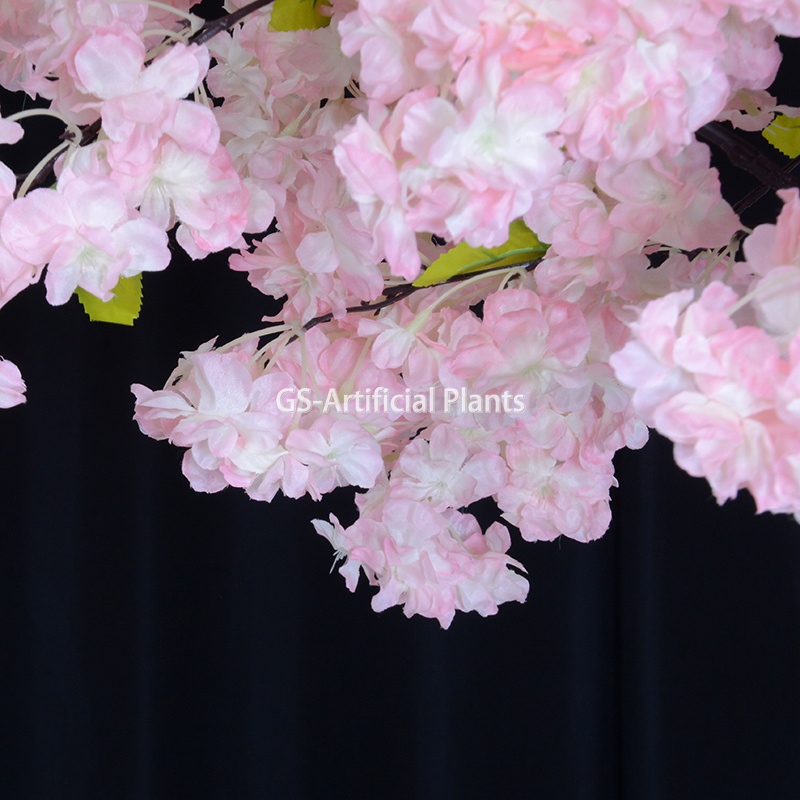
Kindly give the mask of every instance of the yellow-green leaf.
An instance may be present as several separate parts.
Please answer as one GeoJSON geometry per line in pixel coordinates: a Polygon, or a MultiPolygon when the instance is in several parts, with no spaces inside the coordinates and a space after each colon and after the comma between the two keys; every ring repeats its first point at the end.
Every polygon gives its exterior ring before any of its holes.
{"type": "Polygon", "coordinates": [[[766,140],[782,153],[790,158],[794,158],[800,155],[800,118],[794,118],[779,114],[772,123],[763,130],[762,134],[766,140]]]}
{"type": "Polygon", "coordinates": [[[456,275],[481,271],[488,268],[512,265],[541,257],[547,251],[548,245],[541,242],[522,220],[516,220],[510,224],[508,240],[502,245],[491,248],[476,248],[464,243],[458,244],[439,257],[414,281],[413,286],[424,287],[443,282],[456,275]]]}
{"type": "Polygon", "coordinates": [[[100,321],[124,325],[132,326],[140,311],[142,299],[142,283],[141,274],[128,278],[120,278],[113,292],[115,296],[112,300],[105,302],[78,286],[76,292],[80,301],[89,317],[93,321],[100,321]]]}
{"type": "Polygon", "coordinates": [[[276,0],[273,4],[270,19],[270,26],[276,31],[289,31],[305,29],[313,29],[325,27],[330,24],[330,17],[319,14],[318,7],[331,4],[325,0],[276,0]]]}

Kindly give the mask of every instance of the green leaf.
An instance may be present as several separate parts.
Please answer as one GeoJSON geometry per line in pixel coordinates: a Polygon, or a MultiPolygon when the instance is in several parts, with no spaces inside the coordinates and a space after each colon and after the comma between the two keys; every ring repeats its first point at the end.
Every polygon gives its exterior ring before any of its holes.
{"type": "Polygon", "coordinates": [[[413,286],[424,287],[443,282],[456,275],[482,271],[491,267],[507,266],[539,258],[547,251],[548,245],[541,242],[522,220],[516,220],[510,224],[508,240],[502,245],[492,248],[476,248],[464,243],[458,244],[439,257],[413,282],[413,286]]]}
{"type": "Polygon", "coordinates": [[[795,158],[800,155],[800,118],[793,118],[783,115],[779,115],[761,132],[765,139],[783,154],[791,158],[795,158]]]}
{"type": "Polygon", "coordinates": [[[327,0],[275,0],[270,17],[270,26],[276,31],[289,31],[305,29],[315,29],[325,27],[330,24],[330,17],[320,14],[317,9],[323,5],[331,5],[327,0]]]}
{"type": "Polygon", "coordinates": [[[93,321],[100,321],[124,325],[132,326],[140,311],[142,299],[142,281],[141,274],[128,278],[120,278],[113,292],[115,296],[112,300],[105,302],[80,287],[75,289],[79,299],[89,317],[93,321]]]}

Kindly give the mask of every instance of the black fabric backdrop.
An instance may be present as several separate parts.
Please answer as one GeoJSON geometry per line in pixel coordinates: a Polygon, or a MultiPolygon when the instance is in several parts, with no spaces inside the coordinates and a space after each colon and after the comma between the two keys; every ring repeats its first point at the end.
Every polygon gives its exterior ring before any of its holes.
{"type": "Polygon", "coordinates": [[[0,352],[20,365],[28,384],[28,404],[0,413],[0,647],[0,798],[565,798],[797,798],[800,793],[800,531],[790,517],[755,517],[749,497],[717,508],[705,483],[685,477],[673,464],[670,445],[656,436],[642,452],[619,454],[613,528],[598,543],[525,543],[518,538],[511,551],[529,570],[531,589],[526,605],[508,604],[492,619],[460,614],[446,633],[435,621],[370,611],[367,586],[350,595],[331,566],[333,552],[308,521],[334,511],[352,520],[350,496],[343,490],[319,504],[278,499],[270,505],[250,501],[242,492],[196,495],[180,474],[180,451],[142,436],[132,420],[131,381],[161,387],[180,354],[217,334],[224,340],[257,326],[268,307],[241,275],[225,270],[224,257],[197,264],[179,258],[165,273],[146,276],[143,317],[131,329],[88,322],[76,301],[57,309],[45,305],[42,285],[27,290],[0,312],[0,352]]]}

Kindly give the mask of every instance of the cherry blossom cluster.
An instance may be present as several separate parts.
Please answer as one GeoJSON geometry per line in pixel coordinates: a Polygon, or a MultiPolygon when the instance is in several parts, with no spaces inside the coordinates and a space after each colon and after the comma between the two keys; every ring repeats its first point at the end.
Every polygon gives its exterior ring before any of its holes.
{"type": "Polygon", "coordinates": [[[432,288],[392,305],[379,320],[355,312],[307,330],[294,325],[257,351],[254,340],[216,349],[210,343],[185,357],[162,391],[135,385],[137,422],[146,434],[186,448],[182,470],[196,490],[210,492],[237,485],[255,499],[271,500],[278,490],[293,498],[307,493],[316,499],[338,486],[353,485],[369,491],[359,497],[360,520],[346,529],[336,520],[315,523],[346,561],[341,570],[352,588],[360,568],[380,590],[372,603],[377,610],[401,602],[407,614],[422,613],[448,626],[456,609],[493,613],[501,601],[523,598],[528,586],[506,554],[511,536],[499,522],[482,536],[474,518],[462,509],[491,496],[527,540],[550,539],[563,535],[586,541],[603,535],[610,521],[609,490],[614,483],[612,456],[622,446],[640,447],[648,435],[606,362],[623,328],[604,305],[590,307],[557,299],[543,303],[529,274],[522,273],[513,287],[489,293],[479,315],[469,307],[473,287],[432,288]]]}
{"type": "Polygon", "coordinates": [[[717,180],[708,168],[707,149],[694,141],[694,131],[744,101],[749,92],[768,87],[781,59],[774,40],[775,28],[790,34],[800,30],[800,18],[767,21],[765,11],[748,3],[618,2],[470,2],[468,14],[449,2],[403,2],[390,4],[369,0],[347,15],[340,24],[343,51],[361,56],[360,84],[367,95],[367,110],[341,132],[335,158],[393,272],[412,280],[421,268],[413,233],[427,230],[447,239],[485,246],[501,245],[509,222],[521,216],[561,258],[548,264],[547,291],[578,281],[589,286],[601,281],[616,290],[626,272],[637,269],[636,256],[648,239],[687,249],[724,245],[737,226],[735,217],[720,199],[717,180]]]}
{"type": "Polygon", "coordinates": [[[800,519],[800,431],[798,383],[800,376],[800,227],[800,200],[797,189],[780,193],[786,203],[775,225],[760,225],[743,244],[748,263],[739,270],[753,276],[749,286],[732,286],[715,279],[700,293],[689,288],[673,292],[646,303],[631,326],[634,338],[610,358],[620,380],[634,387],[633,404],[640,418],[675,442],[675,461],[689,474],[707,479],[719,503],[736,496],[741,488],[751,491],[759,511],[790,512],[800,519]]]}
{"type": "MultiPolygon", "coordinates": [[[[238,243],[247,220],[249,196],[220,139],[219,127],[209,104],[183,99],[199,90],[210,66],[207,48],[178,41],[159,52],[163,26],[174,24],[176,13],[185,13],[190,3],[176,3],[174,12],[165,6],[91,0],[6,3],[0,13],[0,74],[3,86],[52,101],[47,113],[65,120],[67,141],[48,155],[58,158],[54,186],[32,188],[32,180],[17,187],[15,177],[5,164],[0,165],[0,307],[45,274],[48,303],[65,304],[78,287],[107,302],[120,278],[165,268],[170,260],[167,231],[177,224],[177,241],[195,258],[238,243]],[[94,126],[99,136],[84,143],[86,128],[94,126]]],[[[2,121],[0,142],[13,144],[23,136],[22,122],[39,111],[24,111],[2,121]]]]}
{"type": "MultiPolygon", "coordinates": [[[[102,0],[10,0],[0,11],[0,85],[43,99],[66,126],[65,139],[26,177],[0,163],[0,307],[43,276],[50,304],[65,304],[76,290],[111,303],[119,281],[169,265],[171,236],[193,258],[232,248],[229,264],[265,295],[285,301],[278,317],[233,342],[186,351],[162,390],[135,384],[136,420],[144,433],[185,449],[182,471],[197,492],[237,487],[256,500],[322,496],[341,486],[357,487],[355,522],[315,520],[316,531],[330,541],[349,589],[365,577],[377,611],[396,605],[449,626],[457,610],[493,614],[501,603],[526,598],[523,566],[509,554],[512,528],[526,540],[597,539],[608,527],[616,450],[644,445],[649,425],[673,439],[676,461],[691,474],[706,477],[720,502],[747,488],[762,511],[800,513],[800,333],[800,201],[796,190],[782,190],[783,210],[776,223],[746,230],[722,193],[703,129],[736,147],[734,128],[761,131],[780,112],[798,115],[767,93],[781,61],[776,35],[800,36],[800,4],[794,0],[459,0],[337,0],[316,6],[324,26],[284,30],[293,2],[227,2],[225,24],[211,28],[189,12],[190,0],[143,3],[102,0]],[[473,505],[491,498],[503,519],[481,530],[473,505]],[[540,248],[501,251],[519,225],[540,248]],[[426,281],[445,257],[456,264],[438,281],[426,281]]],[[[12,362],[0,360],[0,408],[24,401],[22,376],[12,362]]],[[[0,145],[19,142],[30,111],[0,118],[0,145]]],[[[791,185],[792,179],[775,166],[770,186],[791,185]]]]}

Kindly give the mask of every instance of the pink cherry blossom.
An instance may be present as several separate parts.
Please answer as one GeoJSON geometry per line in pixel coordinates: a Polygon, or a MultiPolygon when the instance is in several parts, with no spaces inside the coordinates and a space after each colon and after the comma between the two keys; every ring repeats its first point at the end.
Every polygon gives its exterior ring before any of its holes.
{"type": "Polygon", "coordinates": [[[800,197],[797,189],[779,191],[779,195],[784,201],[784,206],[775,225],[766,224],[758,226],[744,243],[744,250],[748,264],[756,276],[751,286],[752,304],[761,326],[785,343],[795,335],[800,328],[800,197]]]}
{"type": "Polygon", "coordinates": [[[620,202],[609,213],[609,224],[627,231],[641,234],[646,238],[688,250],[725,245],[738,228],[738,220],[730,207],[721,197],[717,173],[709,168],[709,148],[696,141],[673,157],[666,156],[622,164],[607,160],[597,167],[597,186],[609,196],[620,202]]]}
{"type": "Polygon", "coordinates": [[[8,206],[0,224],[0,236],[14,257],[38,268],[48,265],[45,281],[48,301],[55,305],[65,303],[78,285],[105,301],[111,299],[113,289],[120,277],[129,277],[144,271],[164,269],[170,261],[165,232],[152,222],[131,212],[119,187],[107,178],[89,173],[79,175],[65,167],[56,189],[37,189],[8,206]]]}
{"type": "Polygon", "coordinates": [[[380,518],[363,518],[345,530],[334,516],[329,523],[318,520],[314,522],[317,532],[329,539],[346,562],[340,569],[351,591],[355,589],[360,567],[371,584],[380,587],[371,604],[378,612],[394,605],[403,605],[406,616],[415,614],[438,619],[443,628],[449,627],[457,610],[467,611],[474,610],[484,616],[496,613],[500,603],[512,600],[523,601],[527,593],[527,581],[508,567],[521,567],[516,561],[506,555],[510,542],[507,530],[496,522],[483,534],[472,516],[456,514],[439,515],[424,504],[403,500],[390,501],[380,518]]]}
{"type": "MultiPolygon", "coordinates": [[[[42,271],[41,265],[34,265],[14,255],[7,247],[2,236],[2,231],[0,227],[0,307],[29,285],[33,284],[40,278],[42,271]]],[[[16,182],[15,177],[9,168],[0,163],[0,215],[4,214],[14,201],[14,194],[16,182]]]]}
{"type": "Polygon", "coordinates": [[[25,395],[26,385],[22,378],[19,368],[12,362],[8,360],[0,358],[0,408],[8,408],[25,402],[25,395]]]}
{"type": "Polygon", "coordinates": [[[297,428],[291,431],[286,439],[286,447],[296,459],[309,468],[309,492],[317,499],[337,486],[352,485],[368,488],[372,487],[383,467],[379,444],[362,426],[345,420],[337,421],[330,417],[321,417],[305,430],[297,428]]]}

